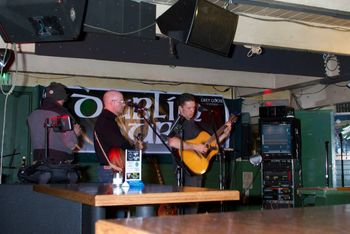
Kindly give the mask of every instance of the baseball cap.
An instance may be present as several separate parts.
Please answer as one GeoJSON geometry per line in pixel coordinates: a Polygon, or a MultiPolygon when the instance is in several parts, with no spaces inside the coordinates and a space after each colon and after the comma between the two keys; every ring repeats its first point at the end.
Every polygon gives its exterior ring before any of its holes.
{"type": "Polygon", "coordinates": [[[55,82],[51,82],[50,85],[45,88],[44,98],[48,98],[49,97],[57,101],[59,100],[63,100],[67,99],[68,96],[64,85],[60,83],[55,82]]]}

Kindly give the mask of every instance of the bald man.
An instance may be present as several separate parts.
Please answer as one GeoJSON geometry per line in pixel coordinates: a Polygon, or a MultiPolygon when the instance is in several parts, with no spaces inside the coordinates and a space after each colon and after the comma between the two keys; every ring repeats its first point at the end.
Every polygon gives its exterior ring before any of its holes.
{"type": "MultiPolygon", "coordinates": [[[[97,173],[99,182],[104,183],[112,183],[114,173],[117,171],[121,172],[123,169],[118,165],[110,165],[107,159],[109,152],[113,149],[119,149],[123,150],[130,149],[134,149],[135,145],[127,137],[125,133],[123,134],[121,130],[116,121],[117,117],[122,115],[126,104],[122,93],[117,91],[112,90],[106,92],[103,97],[103,102],[104,108],[102,112],[98,118],[94,130],[94,145],[96,154],[101,166],[98,169],[97,173]]],[[[142,148],[141,144],[137,144],[137,148],[142,148]]]]}

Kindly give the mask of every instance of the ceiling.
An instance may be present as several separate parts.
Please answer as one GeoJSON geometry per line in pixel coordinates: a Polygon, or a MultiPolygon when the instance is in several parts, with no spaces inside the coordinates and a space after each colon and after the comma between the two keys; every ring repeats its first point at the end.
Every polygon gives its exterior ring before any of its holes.
{"type": "MultiPolygon", "coordinates": [[[[268,47],[293,49],[298,50],[320,52],[325,52],[337,54],[350,55],[350,45],[347,40],[350,39],[350,4],[345,0],[322,1],[310,0],[281,0],[277,1],[271,0],[230,0],[226,1],[218,0],[207,0],[240,15],[239,19],[236,34],[233,42],[237,44],[250,44],[268,47]]],[[[145,1],[157,4],[157,15],[161,15],[165,11],[177,1],[171,0],[143,0],[145,1]]]]}
{"type": "Polygon", "coordinates": [[[274,18],[283,19],[287,21],[296,21],[321,24],[331,26],[336,26],[344,28],[350,28],[350,13],[345,11],[336,10],[332,10],[324,8],[319,7],[302,5],[290,3],[285,3],[276,1],[248,0],[232,0],[227,9],[237,14],[249,14],[257,16],[270,17],[274,18]]]}
{"type": "MultiPolygon", "coordinates": [[[[54,54],[48,55],[38,54],[34,44],[22,44],[18,46],[21,51],[18,61],[20,70],[31,72],[53,73],[109,77],[120,77],[133,79],[182,82],[234,86],[248,88],[260,88],[283,89],[318,82],[324,79],[324,74],[323,54],[331,54],[346,55],[350,54],[350,31],[319,27],[320,24],[348,27],[346,23],[341,20],[337,22],[332,18],[313,16],[307,19],[313,26],[293,22],[290,20],[305,20],[303,13],[289,10],[277,10],[273,11],[269,8],[263,6],[249,7],[237,5],[232,1],[218,1],[210,0],[221,6],[225,6],[229,2],[228,9],[240,15],[234,43],[239,49],[241,55],[246,55],[253,46],[261,46],[264,52],[260,55],[255,55],[251,57],[242,57],[223,58],[208,54],[182,44],[179,48],[184,58],[189,54],[195,58],[190,64],[169,57],[168,46],[163,46],[164,42],[148,42],[159,48],[166,48],[157,54],[147,46],[144,52],[133,54],[132,49],[140,48],[136,46],[126,46],[121,48],[118,54],[122,51],[130,57],[145,59],[141,62],[124,59],[99,59],[78,57],[72,57],[54,54]],[[298,59],[306,57],[319,57],[319,71],[313,72],[296,74],[283,72],[277,69],[283,66],[291,71],[301,68],[305,63],[306,70],[311,69],[306,61],[299,63],[298,59]],[[282,61],[275,52],[277,47],[288,58],[292,56],[294,62],[286,61],[278,67],[269,60],[282,61]],[[158,56],[164,63],[151,63],[147,62],[158,56]],[[206,56],[208,65],[202,65],[201,58],[206,56]],[[269,71],[256,69],[260,63],[269,71]],[[244,70],[237,67],[244,60],[244,70]],[[282,19],[283,20],[271,21],[265,19],[282,19]],[[224,67],[223,63],[232,64],[224,67]],[[270,56],[267,63],[267,55],[270,56]],[[293,53],[285,53],[289,51],[293,53]]],[[[306,7],[326,7],[332,11],[344,10],[349,11],[349,4],[342,0],[334,0],[329,3],[325,1],[273,1],[262,0],[258,1],[243,1],[264,3],[273,2],[282,2],[290,4],[294,2],[304,2],[310,4],[306,7]]],[[[146,1],[157,5],[157,17],[177,1],[171,0],[148,0],[146,1]]],[[[102,48],[103,42],[95,46],[97,50],[102,48]]],[[[346,56],[340,56],[343,61],[347,60],[346,56]]],[[[4,48],[4,44],[0,39],[0,46],[4,48]]],[[[129,44],[133,39],[127,39],[129,44]]]]}

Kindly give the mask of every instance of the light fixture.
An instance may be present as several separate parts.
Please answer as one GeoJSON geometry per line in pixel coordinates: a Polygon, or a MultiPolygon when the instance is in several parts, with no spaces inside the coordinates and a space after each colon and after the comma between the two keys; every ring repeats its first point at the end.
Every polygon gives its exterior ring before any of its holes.
{"type": "Polygon", "coordinates": [[[346,84],[346,87],[350,89],[350,82],[346,84]]]}
{"type": "Polygon", "coordinates": [[[14,51],[9,49],[0,49],[0,71],[3,72],[8,70],[8,69],[12,64],[14,60],[14,51]]]}
{"type": "Polygon", "coordinates": [[[271,0],[230,0],[229,3],[228,9],[239,15],[252,15],[277,18],[282,19],[289,21],[301,21],[305,22],[316,23],[338,27],[350,27],[350,13],[345,11],[329,9],[317,6],[309,6],[301,4],[297,4],[292,2],[271,0]]]}
{"type": "Polygon", "coordinates": [[[325,73],[327,77],[338,77],[340,74],[340,65],[337,56],[333,54],[323,54],[324,63],[325,73]]]}
{"type": "Polygon", "coordinates": [[[262,51],[262,50],[261,46],[257,45],[244,45],[244,47],[250,49],[248,53],[247,52],[247,57],[252,57],[254,55],[261,55],[262,51]]]}
{"type": "Polygon", "coordinates": [[[252,165],[257,166],[259,166],[261,164],[262,160],[262,156],[258,154],[257,154],[250,156],[249,161],[252,165]]]}

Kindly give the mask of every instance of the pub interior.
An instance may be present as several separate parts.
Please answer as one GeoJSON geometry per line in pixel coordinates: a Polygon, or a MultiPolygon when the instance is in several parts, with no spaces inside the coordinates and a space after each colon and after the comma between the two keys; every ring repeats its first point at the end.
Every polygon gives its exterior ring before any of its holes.
{"type": "Polygon", "coordinates": [[[0,162],[0,233],[214,233],[281,233],[347,233],[346,228],[350,223],[350,95],[350,8],[346,0],[321,1],[291,0],[83,0],[49,1],[29,0],[0,1],[0,86],[1,153],[0,162]],[[142,147],[127,149],[119,166],[124,167],[121,178],[114,168],[112,182],[101,182],[99,168],[111,164],[102,164],[95,149],[97,145],[95,124],[107,107],[105,93],[111,90],[113,95],[123,95],[119,102],[123,124],[113,121],[125,138],[134,142],[141,141],[142,147]],[[62,171],[61,163],[49,164],[51,181],[44,183],[32,175],[43,171],[34,158],[34,139],[30,134],[45,130],[45,157],[51,154],[49,131],[63,134],[76,131],[77,141],[67,170],[77,171],[77,181],[53,179],[62,171]],[[43,104],[49,93],[54,81],[64,86],[67,97],[63,106],[70,114],[48,118],[35,129],[30,129],[28,117],[43,104]],[[208,137],[184,140],[187,119],[203,123],[208,137]],[[193,117],[187,118],[185,106],[179,102],[184,93],[195,98],[193,117]],[[191,187],[182,181],[186,174],[201,177],[204,185],[191,187]],[[187,147],[193,144],[205,145],[205,153],[187,147]],[[229,127],[229,136],[219,144],[220,138],[229,127]],[[194,204],[196,211],[187,214],[187,208],[194,204]],[[180,140],[179,145],[173,144],[171,139],[175,136],[180,140]],[[201,159],[192,162],[191,157],[201,159]],[[125,217],[119,218],[120,210],[125,217]],[[73,129],[77,123],[80,130],[73,129]]]}

